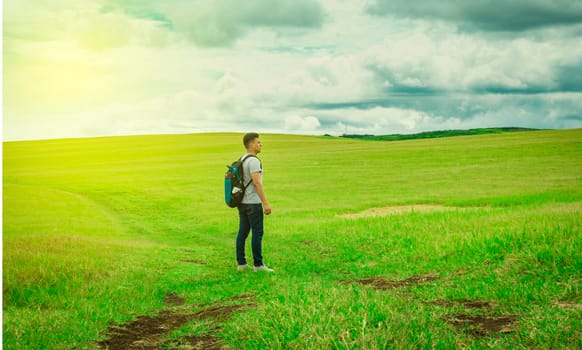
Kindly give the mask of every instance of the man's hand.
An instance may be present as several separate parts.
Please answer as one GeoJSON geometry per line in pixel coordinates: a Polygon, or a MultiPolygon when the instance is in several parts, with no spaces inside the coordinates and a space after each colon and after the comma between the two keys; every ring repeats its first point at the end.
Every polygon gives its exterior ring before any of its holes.
{"type": "Polygon", "coordinates": [[[270,215],[272,210],[270,204],[266,203],[268,204],[264,204],[263,208],[264,210],[264,214],[266,215],[270,215]]]}

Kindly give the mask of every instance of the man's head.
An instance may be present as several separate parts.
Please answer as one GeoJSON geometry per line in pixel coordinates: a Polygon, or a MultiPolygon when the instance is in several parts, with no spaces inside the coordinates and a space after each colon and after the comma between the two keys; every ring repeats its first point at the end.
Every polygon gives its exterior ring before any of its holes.
{"type": "Polygon", "coordinates": [[[259,134],[257,133],[251,132],[253,133],[248,133],[244,135],[243,139],[243,143],[247,151],[252,154],[256,154],[260,153],[261,149],[262,146],[259,138],[259,134]]]}

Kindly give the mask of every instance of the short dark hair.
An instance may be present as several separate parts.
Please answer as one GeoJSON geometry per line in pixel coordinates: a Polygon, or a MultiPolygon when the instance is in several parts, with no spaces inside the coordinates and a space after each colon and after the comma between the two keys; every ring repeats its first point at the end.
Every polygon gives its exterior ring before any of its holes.
{"type": "Polygon", "coordinates": [[[244,135],[243,139],[243,143],[246,149],[249,145],[254,139],[259,138],[259,134],[254,132],[252,132],[244,135]]]}

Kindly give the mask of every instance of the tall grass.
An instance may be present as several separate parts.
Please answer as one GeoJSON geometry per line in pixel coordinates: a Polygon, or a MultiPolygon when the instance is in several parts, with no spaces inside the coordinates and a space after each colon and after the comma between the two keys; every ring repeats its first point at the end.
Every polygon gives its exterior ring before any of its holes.
{"type": "MultiPolygon", "coordinates": [[[[274,211],[266,220],[264,253],[267,264],[277,269],[275,274],[236,273],[234,251],[237,216],[223,204],[222,179],[227,164],[242,153],[241,134],[213,134],[125,137],[4,143],[3,206],[3,295],[4,347],[8,349],[94,348],[97,340],[105,338],[106,327],[161,310],[165,296],[174,291],[189,303],[201,305],[248,293],[256,298],[257,308],[233,316],[222,324],[221,337],[234,348],[487,348],[576,348],[582,346],[579,317],[581,304],[582,130],[545,131],[392,142],[366,142],[358,140],[286,135],[262,135],[266,190],[274,211]],[[475,336],[467,329],[454,327],[447,319],[460,313],[519,316],[511,332],[494,336],[475,336]],[[377,276],[395,280],[426,274],[438,275],[434,281],[384,291],[346,281],[377,276]],[[374,217],[347,218],[341,214],[363,212],[368,208],[434,203],[449,208],[430,212],[411,211],[374,217]],[[488,310],[467,310],[460,304],[438,302],[463,299],[488,301],[494,306],[488,310]]],[[[192,334],[205,327],[198,320],[183,326],[179,334],[192,334]]]]}

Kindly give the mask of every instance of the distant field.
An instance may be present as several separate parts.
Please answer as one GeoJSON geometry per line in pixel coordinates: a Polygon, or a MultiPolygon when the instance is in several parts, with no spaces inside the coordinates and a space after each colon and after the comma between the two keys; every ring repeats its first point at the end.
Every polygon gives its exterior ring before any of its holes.
{"type": "Polygon", "coordinates": [[[3,345],[5,349],[182,348],[224,347],[253,349],[516,348],[582,348],[582,229],[582,129],[555,131],[537,131],[389,142],[369,142],[356,139],[262,134],[265,186],[274,211],[265,221],[264,255],[266,263],[277,271],[273,274],[236,271],[234,244],[238,222],[236,212],[223,203],[222,180],[226,166],[242,153],[241,134],[206,134],[122,137],[3,143],[3,345]]]}
{"type": "Polygon", "coordinates": [[[413,134],[391,134],[387,135],[347,134],[342,135],[341,137],[347,138],[378,141],[394,141],[418,139],[436,138],[457,136],[480,135],[511,132],[534,131],[537,129],[520,128],[514,127],[505,127],[503,128],[484,128],[461,130],[446,130],[422,132],[413,134]]]}

